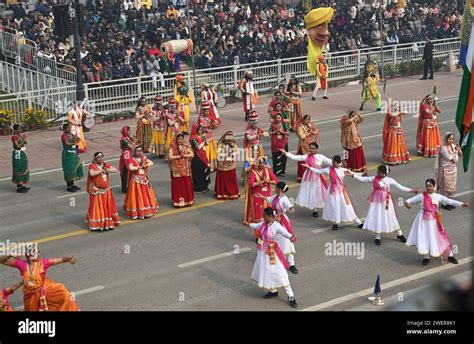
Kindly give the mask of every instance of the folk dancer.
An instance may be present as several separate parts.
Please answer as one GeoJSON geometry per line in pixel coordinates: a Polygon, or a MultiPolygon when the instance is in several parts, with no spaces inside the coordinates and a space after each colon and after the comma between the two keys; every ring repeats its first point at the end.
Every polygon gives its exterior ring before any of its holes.
{"type": "Polygon", "coordinates": [[[109,174],[118,172],[118,170],[104,161],[104,156],[102,152],[97,152],[94,154],[94,158],[89,168],[86,188],[89,195],[89,206],[86,218],[90,231],[114,230],[116,226],[120,224],[120,219],[115,201],[110,184],[110,179],[109,174]]]}
{"type": "Polygon", "coordinates": [[[386,165],[380,165],[377,169],[377,176],[365,177],[360,174],[351,172],[351,176],[360,182],[372,183],[373,190],[368,199],[370,203],[369,209],[364,223],[363,228],[375,233],[375,245],[381,246],[381,234],[396,232],[398,240],[405,244],[406,240],[401,231],[390,190],[392,186],[403,192],[413,193],[417,194],[417,191],[399,184],[396,180],[387,176],[389,169],[386,165]]]}
{"type": "Polygon", "coordinates": [[[128,160],[129,179],[129,187],[122,208],[126,216],[133,220],[149,218],[157,214],[158,212],[159,205],[153,189],[150,184],[148,176],[148,170],[154,163],[146,157],[140,145],[134,149],[134,153],[132,158],[128,160]]]}
{"type": "Polygon", "coordinates": [[[413,204],[419,204],[421,208],[416,217],[411,228],[406,244],[408,246],[415,246],[419,254],[424,256],[421,264],[428,265],[431,257],[441,257],[443,262],[450,262],[454,264],[458,264],[458,260],[454,257],[451,243],[443,226],[440,212],[439,211],[440,204],[445,205],[449,205],[456,208],[459,207],[467,208],[469,204],[448,198],[435,192],[436,184],[435,179],[429,179],[425,181],[426,191],[411,198],[405,201],[405,205],[409,210],[413,204]]]}
{"type": "Polygon", "coordinates": [[[275,219],[276,214],[272,208],[266,207],[263,213],[263,221],[256,223],[251,223],[250,226],[258,234],[257,247],[257,257],[251,275],[251,280],[257,283],[258,287],[268,291],[263,298],[268,299],[278,297],[278,288],[284,288],[287,294],[289,303],[292,308],[297,308],[297,303],[293,291],[290,284],[287,271],[288,263],[281,249],[277,240],[277,236],[281,236],[293,242],[297,239],[292,235],[280,224],[275,219]]]}
{"type": "Polygon", "coordinates": [[[155,97],[155,104],[152,110],[152,126],[153,124],[152,138],[150,148],[150,152],[155,156],[159,158],[164,158],[166,149],[165,144],[167,123],[166,112],[162,102],[162,96],[159,95],[155,97]]]}
{"type": "Polygon", "coordinates": [[[339,230],[338,224],[342,223],[349,222],[355,222],[360,229],[364,226],[356,214],[348,193],[347,188],[343,183],[344,176],[348,175],[350,171],[341,167],[342,161],[341,156],[337,155],[333,157],[333,162],[332,167],[321,169],[313,168],[308,165],[304,166],[317,174],[325,174],[329,176],[330,183],[328,188],[330,193],[326,196],[322,216],[323,220],[333,223],[332,230],[339,230]]]}
{"type": "MultiPolygon", "coordinates": [[[[305,169],[301,182],[300,188],[297,196],[295,202],[299,206],[311,210],[313,218],[318,218],[319,216],[318,209],[323,209],[327,194],[327,183],[323,175],[316,175],[312,170],[305,169]]],[[[307,154],[299,155],[294,155],[286,151],[282,151],[282,153],[292,160],[297,161],[317,169],[321,169],[325,166],[329,167],[332,166],[332,160],[323,155],[318,153],[319,146],[317,142],[312,142],[309,146],[309,151],[307,154]]]]}
{"type": "Polygon", "coordinates": [[[26,135],[22,133],[22,127],[18,124],[13,124],[13,134],[11,140],[13,145],[12,158],[12,182],[17,185],[17,193],[26,193],[31,188],[28,187],[29,181],[29,171],[28,160],[26,152],[26,146],[27,144],[26,135]]]}

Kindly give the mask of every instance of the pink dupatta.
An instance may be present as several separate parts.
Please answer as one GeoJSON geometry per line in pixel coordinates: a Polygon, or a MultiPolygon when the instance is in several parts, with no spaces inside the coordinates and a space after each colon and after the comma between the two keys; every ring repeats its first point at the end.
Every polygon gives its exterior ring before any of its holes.
{"type": "Polygon", "coordinates": [[[281,205],[280,204],[278,196],[275,196],[272,202],[271,208],[272,207],[277,213],[277,221],[284,227],[285,227],[290,234],[294,235],[293,229],[290,222],[288,217],[287,216],[283,211],[283,209],[281,205]]]}
{"type": "MultiPolygon", "coordinates": [[[[310,182],[316,181],[319,177],[321,181],[321,182],[323,186],[323,198],[325,198],[325,194],[327,189],[327,183],[323,175],[319,175],[309,169],[306,169],[305,174],[303,177],[303,181],[312,181],[310,182]]],[[[314,155],[312,154],[308,154],[306,161],[307,165],[313,168],[318,169],[322,169],[322,167],[316,163],[316,159],[314,155]]]]}
{"type": "Polygon", "coordinates": [[[391,198],[391,194],[389,190],[388,185],[385,184],[381,187],[380,182],[384,179],[377,176],[376,176],[373,182],[373,190],[368,199],[369,202],[374,203],[381,203],[385,202],[385,209],[388,210],[390,198],[391,198]]]}
{"type": "Polygon", "coordinates": [[[269,225],[265,222],[259,230],[260,232],[260,239],[264,241],[263,245],[257,244],[257,250],[264,250],[267,255],[270,256],[270,262],[272,265],[276,263],[275,258],[275,254],[287,270],[289,266],[285,256],[281,250],[273,235],[273,231],[269,229],[269,225]]]}
{"type": "Polygon", "coordinates": [[[433,203],[432,199],[427,192],[423,192],[423,220],[427,221],[436,220],[439,235],[436,235],[436,239],[441,253],[442,262],[446,262],[452,248],[452,246],[445,230],[442,224],[441,215],[438,209],[438,206],[433,203]]]}
{"type": "Polygon", "coordinates": [[[345,186],[339,177],[334,167],[330,167],[330,174],[329,172],[330,180],[330,192],[331,194],[338,193],[343,193],[346,204],[349,205],[351,204],[347,191],[345,186]]]}

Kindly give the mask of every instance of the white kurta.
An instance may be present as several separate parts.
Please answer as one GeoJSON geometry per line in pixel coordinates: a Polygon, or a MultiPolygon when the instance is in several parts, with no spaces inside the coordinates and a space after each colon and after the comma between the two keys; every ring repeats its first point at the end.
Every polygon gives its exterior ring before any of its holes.
{"type": "MultiPolygon", "coordinates": [[[[322,188],[322,184],[320,178],[319,178],[314,181],[307,180],[307,175],[312,172],[306,169],[303,175],[299,191],[295,201],[295,203],[301,207],[307,208],[311,210],[319,209],[324,207],[325,196],[323,198],[322,188]]],[[[315,154],[314,156],[316,164],[322,168],[323,165],[332,166],[332,160],[321,154],[315,154]]],[[[292,160],[300,162],[302,161],[306,161],[308,156],[307,154],[303,155],[295,155],[291,153],[287,153],[286,156],[292,160]]]]}
{"type": "MultiPolygon", "coordinates": [[[[283,264],[277,256],[275,264],[270,264],[270,257],[266,254],[265,250],[258,249],[256,260],[251,275],[251,279],[257,283],[258,287],[270,291],[282,287],[286,287],[290,285],[288,274],[283,264]]],[[[288,239],[292,236],[285,228],[275,221],[268,229],[272,231],[275,238],[280,235],[288,239]]],[[[264,222],[259,223],[252,223],[249,225],[252,229],[257,230],[262,226],[264,222]]]]}
{"type": "MultiPolygon", "coordinates": [[[[322,215],[322,219],[332,223],[337,224],[347,222],[352,222],[357,220],[358,218],[353,207],[352,203],[346,204],[345,198],[343,193],[341,192],[330,193],[330,183],[328,186],[328,193],[325,201],[322,215]]],[[[342,168],[337,168],[336,171],[337,174],[343,183],[345,175],[345,171],[349,171],[348,169],[342,168]]],[[[330,172],[330,167],[319,170],[312,168],[309,169],[318,174],[325,174],[329,176],[330,172]]]]}
{"type": "MultiPolygon", "coordinates": [[[[290,241],[290,240],[279,234],[276,238],[276,240],[282,251],[284,255],[293,254],[296,252],[295,248],[294,243],[290,241]]],[[[292,208],[292,206],[287,196],[283,195],[279,200],[279,203],[281,206],[284,214],[292,208]]],[[[274,195],[276,196],[269,197],[267,198],[267,202],[270,206],[272,203],[274,198],[279,196],[274,195]]]]}
{"type": "MultiPolygon", "coordinates": [[[[406,244],[408,246],[416,246],[419,254],[424,255],[429,255],[433,257],[439,257],[441,254],[438,243],[437,238],[439,234],[438,225],[437,227],[436,219],[430,220],[423,220],[423,194],[421,193],[407,200],[410,205],[416,204],[420,204],[421,209],[418,213],[411,228],[406,244]]],[[[439,208],[439,203],[456,207],[460,207],[463,203],[436,193],[430,194],[430,195],[435,205],[436,203],[439,208]]]]}
{"type": "MultiPolygon", "coordinates": [[[[388,209],[385,208],[386,205],[385,200],[382,202],[370,202],[369,209],[364,224],[363,228],[378,234],[383,233],[390,233],[400,229],[400,227],[395,210],[392,198],[390,196],[388,209]]],[[[411,189],[401,185],[395,180],[389,177],[385,177],[380,182],[387,186],[389,192],[391,187],[394,187],[403,192],[409,192],[411,189]]],[[[375,176],[367,177],[362,176],[362,174],[354,174],[355,179],[362,182],[373,183],[375,176]]]]}

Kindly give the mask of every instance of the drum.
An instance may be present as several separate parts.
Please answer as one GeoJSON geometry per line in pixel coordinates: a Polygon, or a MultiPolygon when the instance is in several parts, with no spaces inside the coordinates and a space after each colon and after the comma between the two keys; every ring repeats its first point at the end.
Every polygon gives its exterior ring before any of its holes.
{"type": "Polygon", "coordinates": [[[90,130],[91,129],[95,126],[96,122],[95,118],[91,117],[92,118],[88,118],[84,121],[83,126],[88,129],[90,130]]]}
{"type": "Polygon", "coordinates": [[[219,96],[217,99],[216,103],[215,104],[217,108],[224,108],[226,105],[226,100],[223,96],[219,96]]]}

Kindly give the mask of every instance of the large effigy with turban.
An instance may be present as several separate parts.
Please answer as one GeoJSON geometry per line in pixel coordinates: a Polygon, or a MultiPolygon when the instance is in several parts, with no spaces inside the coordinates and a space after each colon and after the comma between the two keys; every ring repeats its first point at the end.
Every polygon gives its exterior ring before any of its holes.
{"type": "Polygon", "coordinates": [[[317,64],[319,60],[319,56],[323,54],[324,46],[329,42],[329,36],[328,23],[332,20],[334,13],[334,9],[330,7],[322,8],[313,9],[307,13],[304,19],[307,31],[309,36],[308,41],[307,68],[313,76],[317,74],[317,64]]]}

